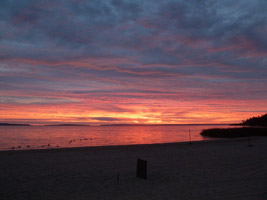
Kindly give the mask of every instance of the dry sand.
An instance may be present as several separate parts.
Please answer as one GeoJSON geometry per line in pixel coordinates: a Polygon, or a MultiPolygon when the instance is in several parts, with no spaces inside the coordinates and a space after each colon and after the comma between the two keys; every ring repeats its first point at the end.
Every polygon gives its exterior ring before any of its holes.
{"type": "Polygon", "coordinates": [[[253,147],[249,147],[246,138],[230,139],[219,141],[195,142],[191,145],[187,143],[147,145],[79,148],[65,149],[0,152],[0,199],[47,199],[102,199],[141,199],[195,199],[200,200],[221,199],[225,200],[234,199],[244,199],[267,200],[267,138],[261,137],[252,138],[253,147]],[[148,161],[148,180],[143,180],[135,177],[137,157],[148,161]],[[117,184],[117,176],[118,172],[121,176],[117,184]]]}

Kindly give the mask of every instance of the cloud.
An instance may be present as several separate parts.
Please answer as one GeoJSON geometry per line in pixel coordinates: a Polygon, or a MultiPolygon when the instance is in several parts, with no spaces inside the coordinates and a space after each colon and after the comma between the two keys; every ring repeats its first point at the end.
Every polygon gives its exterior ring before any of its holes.
{"type": "Polygon", "coordinates": [[[95,110],[111,112],[129,112],[136,113],[138,109],[130,106],[130,101],[148,106],[145,101],[151,101],[156,100],[159,105],[166,105],[165,101],[169,99],[179,104],[185,101],[224,99],[229,100],[259,100],[266,101],[267,51],[267,24],[266,20],[267,16],[265,9],[267,5],[266,0],[243,0],[231,1],[207,0],[195,1],[169,0],[163,1],[157,0],[137,1],[119,0],[108,0],[96,1],[77,0],[55,1],[11,0],[0,2],[0,73],[1,101],[5,103],[24,102],[31,104],[40,103],[46,101],[54,104],[67,102],[71,105],[81,109],[85,102],[94,106],[95,110]],[[118,106],[126,102],[128,106],[118,106]],[[71,102],[74,98],[77,102],[71,102]]]}
{"type": "Polygon", "coordinates": [[[52,105],[61,104],[72,103],[76,103],[79,101],[71,99],[55,98],[42,98],[30,97],[12,96],[5,96],[0,98],[0,104],[26,104],[31,105],[38,104],[42,105],[47,104],[54,104],[52,105]]]}
{"type": "Polygon", "coordinates": [[[100,122],[120,122],[124,120],[125,119],[118,118],[104,117],[94,117],[96,118],[91,118],[92,120],[96,120],[100,122]]]}

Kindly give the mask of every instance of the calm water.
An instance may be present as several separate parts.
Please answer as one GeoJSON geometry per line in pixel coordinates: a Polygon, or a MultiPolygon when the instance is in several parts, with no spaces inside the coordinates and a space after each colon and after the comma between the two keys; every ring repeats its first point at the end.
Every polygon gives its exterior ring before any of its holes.
{"type": "Polygon", "coordinates": [[[96,146],[122,145],[143,144],[179,142],[189,141],[189,129],[190,129],[192,141],[207,140],[211,138],[205,138],[200,135],[201,130],[211,128],[225,128],[229,125],[186,125],[182,126],[94,126],[20,126],[0,126],[0,150],[10,150],[13,146],[16,149],[39,149],[44,148],[71,147],[96,146]],[[30,147],[26,146],[30,145],[30,147]],[[17,147],[21,146],[21,148],[17,147]]]}

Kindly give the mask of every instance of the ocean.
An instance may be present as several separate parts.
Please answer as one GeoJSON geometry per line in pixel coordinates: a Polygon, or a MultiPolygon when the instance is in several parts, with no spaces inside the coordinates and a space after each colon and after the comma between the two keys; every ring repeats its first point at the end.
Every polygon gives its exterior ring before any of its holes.
{"type": "Polygon", "coordinates": [[[190,135],[192,141],[211,140],[212,138],[203,137],[199,134],[203,129],[216,128],[226,128],[230,125],[164,125],[160,126],[0,126],[0,150],[2,151],[14,149],[15,150],[38,149],[61,148],[81,147],[90,146],[100,146],[123,145],[146,144],[182,142],[190,141],[190,135]]]}

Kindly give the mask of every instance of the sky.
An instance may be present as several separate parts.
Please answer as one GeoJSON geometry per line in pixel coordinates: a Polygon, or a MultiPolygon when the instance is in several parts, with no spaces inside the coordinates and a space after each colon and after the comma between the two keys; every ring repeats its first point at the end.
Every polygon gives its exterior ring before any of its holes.
{"type": "Polygon", "coordinates": [[[261,0],[145,0],[5,0],[0,0],[0,122],[42,124],[63,123],[111,124],[136,123],[159,124],[187,124],[236,123],[251,117],[267,113],[267,0],[261,0]]]}

